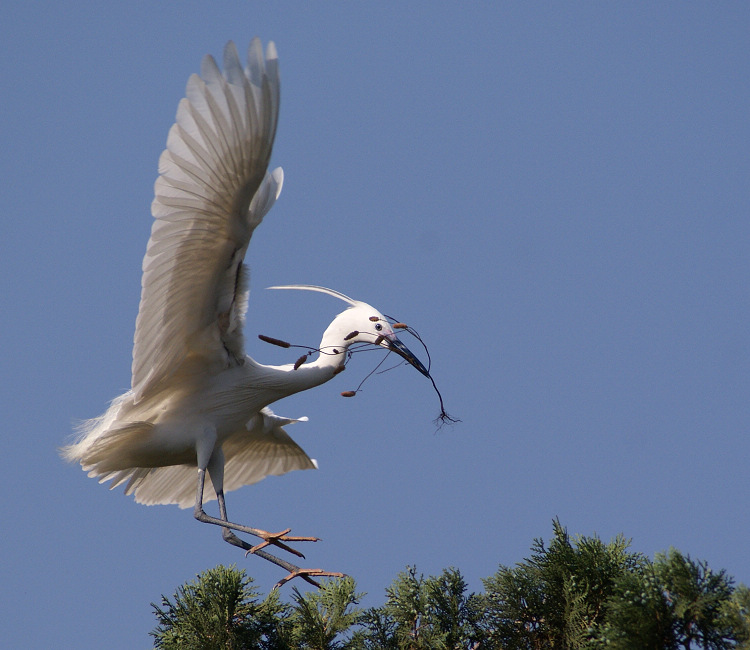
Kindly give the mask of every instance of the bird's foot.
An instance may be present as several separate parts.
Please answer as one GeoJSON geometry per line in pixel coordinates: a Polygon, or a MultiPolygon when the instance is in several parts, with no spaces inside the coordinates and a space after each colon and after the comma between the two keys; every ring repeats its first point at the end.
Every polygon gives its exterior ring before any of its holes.
{"type": "Polygon", "coordinates": [[[264,540],[260,543],[247,550],[245,556],[271,545],[276,546],[304,559],[305,555],[282,542],[297,542],[308,541],[315,542],[320,540],[316,537],[294,536],[288,535],[292,528],[288,528],[278,533],[272,533],[258,529],[255,534],[264,540]]]}
{"type": "Polygon", "coordinates": [[[279,581],[274,585],[273,590],[277,589],[289,581],[297,577],[300,577],[316,587],[320,588],[320,584],[312,577],[333,577],[342,578],[346,577],[346,574],[339,572],[335,572],[318,569],[308,569],[296,568],[285,577],[279,581]]]}

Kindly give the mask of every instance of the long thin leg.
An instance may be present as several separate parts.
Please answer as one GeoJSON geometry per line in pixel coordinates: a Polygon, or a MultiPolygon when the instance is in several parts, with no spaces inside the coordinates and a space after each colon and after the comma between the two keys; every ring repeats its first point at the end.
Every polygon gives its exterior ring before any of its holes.
{"type": "MultiPolygon", "coordinates": [[[[223,539],[229,543],[239,547],[248,552],[258,554],[259,556],[268,555],[267,553],[259,553],[260,548],[271,543],[265,541],[261,544],[254,546],[246,542],[233,533],[228,527],[223,526],[222,533],[223,539]]],[[[223,490],[220,490],[217,494],[221,522],[226,522],[228,521],[223,490]]],[[[294,549],[290,548],[280,543],[279,546],[295,554],[304,558],[304,555],[294,549]]]]}
{"type": "Polygon", "coordinates": [[[269,534],[265,531],[228,522],[223,490],[216,491],[221,519],[217,519],[206,514],[202,507],[205,478],[205,470],[199,469],[198,484],[194,513],[195,518],[203,522],[222,526],[222,537],[226,541],[245,550],[247,554],[252,553],[288,571],[288,575],[274,585],[274,590],[298,575],[313,586],[320,587],[319,583],[312,579],[312,576],[345,577],[343,573],[326,571],[319,569],[304,569],[260,549],[269,544],[274,544],[292,553],[304,558],[302,554],[282,543],[278,540],[293,541],[317,541],[317,538],[303,537],[290,537],[285,535],[288,530],[276,535],[269,534]],[[230,529],[248,533],[263,538],[264,542],[256,546],[251,545],[238,537],[230,529]]]}
{"type": "MultiPolygon", "coordinates": [[[[228,521],[225,514],[220,519],[207,515],[202,507],[205,478],[205,470],[198,469],[198,482],[194,512],[195,518],[203,522],[221,526],[226,530],[231,529],[257,536],[265,541],[256,548],[261,548],[271,544],[275,545],[297,556],[304,558],[302,553],[282,543],[284,541],[319,541],[319,538],[313,537],[287,536],[288,529],[279,533],[270,533],[264,530],[236,524],[228,521]]],[[[223,490],[217,490],[217,497],[220,492],[223,498],[223,490]]],[[[249,550],[257,547],[251,547],[244,550],[249,550]]]]}

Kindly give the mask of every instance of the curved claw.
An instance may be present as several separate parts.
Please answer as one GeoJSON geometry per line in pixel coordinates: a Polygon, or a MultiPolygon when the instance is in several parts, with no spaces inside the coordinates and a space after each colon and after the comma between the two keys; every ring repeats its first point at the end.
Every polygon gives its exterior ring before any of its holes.
{"type": "Polygon", "coordinates": [[[291,542],[310,541],[314,542],[321,541],[316,537],[294,536],[286,535],[291,531],[290,527],[278,533],[269,533],[265,531],[258,531],[258,534],[264,541],[252,547],[245,553],[245,557],[250,554],[254,554],[255,552],[268,546],[273,545],[304,559],[305,557],[302,553],[291,547],[283,543],[284,541],[291,542]]]}
{"type": "Polygon", "coordinates": [[[345,573],[328,571],[317,569],[306,569],[298,568],[291,572],[285,577],[277,582],[271,590],[275,590],[296,577],[300,577],[309,583],[319,588],[320,588],[320,584],[316,581],[312,579],[312,576],[319,577],[333,577],[342,578],[347,577],[345,573]]]}

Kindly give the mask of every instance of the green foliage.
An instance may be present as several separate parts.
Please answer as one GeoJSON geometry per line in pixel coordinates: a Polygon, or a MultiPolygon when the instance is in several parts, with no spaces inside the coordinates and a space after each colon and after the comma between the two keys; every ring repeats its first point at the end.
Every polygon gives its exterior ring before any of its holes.
{"type": "Polygon", "coordinates": [[[479,637],[479,602],[474,594],[467,595],[467,584],[458,570],[454,568],[447,568],[440,576],[428,578],[425,582],[425,588],[429,623],[440,636],[445,648],[453,649],[474,647],[474,643],[479,637]]]}
{"type": "Polygon", "coordinates": [[[724,603],[722,609],[723,624],[733,630],[734,636],[737,643],[735,647],[738,650],[750,650],[750,590],[747,586],[740,584],[735,588],[729,601],[724,603]]]}
{"type": "Polygon", "coordinates": [[[629,543],[621,534],[606,544],[596,537],[570,537],[559,521],[554,521],[551,541],[534,540],[529,557],[513,567],[501,566],[494,575],[484,580],[484,593],[472,594],[458,569],[448,568],[439,575],[425,578],[415,567],[406,567],[386,590],[385,604],[363,611],[358,607],[361,597],[352,578],[325,581],[319,590],[303,593],[293,588],[291,605],[282,603],[276,590],[262,601],[250,578],[237,568],[220,566],[199,575],[196,580],[179,588],[172,600],[162,596],[162,606],[152,605],[160,625],[152,632],[156,648],[250,650],[605,650],[750,650],[750,589],[742,585],[735,587],[724,571],[713,572],[704,561],[696,561],[674,549],[656,555],[653,561],[629,550],[629,543]]]}
{"type": "Polygon", "coordinates": [[[351,650],[399,650],[399,643],[396,636],[396,624],[392,617],[385,612],[384,608],[372,608],[362,613],[359,622],[362,629],[356,632],[353,636],[350,646],[351,650]]]}
{"type": "Polygon", "coordinates": [[[361,630],[352,638],[352,648],[367,650],[405,650],[473,648],[480,634],[477,622],[476,596],[467,595],[467,586],[459,571],[453,568],[445,569],[440,576],[426,578],[417,572],[416,567],[407,567],[406,571],[399,573],[390,587],[386,589],[387,601],[383,607],[369,609],[360,619],[361,630]]]}
{"type": "Polygon", "coordinates": [[[495,575],[483,581],[486,591],[484,596],[485,628],[487,636],[497,647],[525,649],[546,648],[576,649],[586,647],[594,640],[598,628],[605,619],[608,599],[613,592],[617,579],[639,566],[644,560],[640,554],[628,552],[629,542],[620,535],[606,545],[596,537],[578,537],[572,540],[558,521],[553,521],[553,538],[547,548],[541,538],[533,542],[531,557],[511,568],[502,566],[495,575]]]}
{"type": "Polygon", "coordinates": [[[596,646],[616,650],[631,650],[638,648],[645,650],[671,650],[677,648],[672,629],[672,618],[658,578],[651,563],[645,563],[619,578],[612,595],[608,601],[608,616],[601,629],[596,646]]]}
{"type": "Polygon", "coordinates": [[[714,650],[721,650],[734,647],[732,631],[725,625],[726,621],[722,615],[726,603],[730,600],[732,592],[732,583],[723,570],[718,573],[712,572],[705,562],[691,560],[689,556],[684,556],[675,549],[670,549],[667,554],[656,554],[654,564],[655,572],[661,584],[665,598],[672,613],[674,634],[680,644],[687,650],[695,643],[699,647],[714,650]]]}
{"type": "Polygon", "coordinates": [[[174,595],[174,602],[162,595],[162,607],[152,603],[159,625],[151,634],[155,639],[155,647],[170,650],[239,650],[247,648],[268,648],[277,647],[274,643],[277,636],[278,621],[285,616],[288,606],[281,604],[275,591],[261,602],[250,578],[233,566],[228,568],[220,565],[198,575],[197,580],[180,587],[174,595]]]}
{"type": "Polygon", "coordinates": [[[737,643],[747,638],[748,609],[741,606],[742,591],[737,599],[733,598],[732,582],[723,571],[715,574],[705,562],[693,560],[674,549],[665,554],[657,553],[653,563],[648,562],[638,570],[624,576],[618,582],[616,590],[609,603],[610,613],[599,639],[601,647],[629,649],[634,647],[657,650],[704,648],[708,650],[725,650],[738,647],[737,643]]]}
{"type": "Polygon", "coordinates": [[[293,591],[293,597],[296,604],[288,621],[290,628],[290,637],[294,643],[294,647],[315,650],[331,650],[348,647],[345,637],[352,627],[358,622],[361,612],[356,606],[363,594],[355,594],[355,581],[348,577],[343,579],[323,581],[319,591],[311,591],[303,594],[295,587],[293,591]]]}

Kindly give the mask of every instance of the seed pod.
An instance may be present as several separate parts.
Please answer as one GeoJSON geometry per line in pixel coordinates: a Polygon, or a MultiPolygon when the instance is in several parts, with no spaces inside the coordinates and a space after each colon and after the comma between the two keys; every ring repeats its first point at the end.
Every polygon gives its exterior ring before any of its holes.
{"type": "Polygon", "coordinates": [[[347,341],[359,335],[359,332],[356,330],[354,330],[344,337],[344,340],[347,341]]]}
{"type": "Polygon", "coordinates": [[[368,319],[372,322],[376,322],[380,320],[380,318],[376,316],[372,316],[368,319]]]}
{"type": "Polygon", "coordinates": [[[341,394],[342,397],[354,397],[356,394],[356,392],[354,391],[345,391],[341,392],[341,394]]]}
{"type": "Polygon", "coordinates": [[[406,324],[399,322],[397,323],[395,323],[391,326],[395,329],[408,329],[408,327],[406,324]]]}
{"type": "Polygon", "coordinates": [[[284,348],[290,348],[291,344],[285,341],[259,334],[258,338],[263,341],[284,348]]]}
{"type": "Polygon", "coordinates": [[[294,370],[297,370],[306,360],[307,359],[307,355],[303,355],[295,362],[294,366],[294,370]]]}
{"type": "Polygon", "coordinates": [[[381,345],[381,344],[385,338],[383,335],[379,335],[376,339],[375,338],[374,345],[378,346],[381,345]]]}

